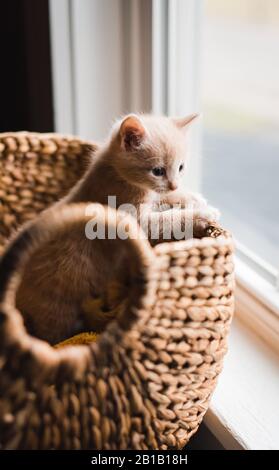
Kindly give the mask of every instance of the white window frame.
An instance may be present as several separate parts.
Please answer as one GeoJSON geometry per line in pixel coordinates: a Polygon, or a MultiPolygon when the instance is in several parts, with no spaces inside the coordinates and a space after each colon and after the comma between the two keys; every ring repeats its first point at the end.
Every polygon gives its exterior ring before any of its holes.
{"type": "Polygon", "coordinates": [[[151,38],[152,0],[50,0],[50,21],[54,99],[55,131],[62,133],[77,134],[85,138],[100,141],[105,137],[115,118],[132,111],[151,111],[151,38]]]}
{"type": "MultiPolygon", "coordinates": [[[[184,116],[201,110],[199,91],[200,62],[199,55],[195,53],[201,50],[199,46],[201,36],[200,25],[198,21],[201,13],[202,3],[198,0],[153,0],[152,45],[152,111],[157,114],[166,114],[172,116],[184,116]]],[[[185,178],[185,184],[191,191],[199,191],[201,178],[201,126],[196,125],[192,132],[191,139],[191,152],[193,156],[188,163],[187,172],[185,178]]]]}
{"type": "Polygon", "coordinates": [[[69,0],[49,0],[50,24],[52,71],[53,92],[54,98],[54,120],[56,132],[71,134],[76,133],[75,118],[76,114],[75,101],[74,76],[74,71],[72,43],[71,5],[69,0]]]}

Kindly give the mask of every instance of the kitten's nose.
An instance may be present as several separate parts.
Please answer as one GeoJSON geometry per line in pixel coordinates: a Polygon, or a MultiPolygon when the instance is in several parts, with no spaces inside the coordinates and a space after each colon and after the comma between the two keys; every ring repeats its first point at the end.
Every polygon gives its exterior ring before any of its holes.
{"type": "Polygon", "coordinates": [[[177,183],[174,181],[169,181],[169,189],[172,190],[176,190],[178,187],[177,183]]]}

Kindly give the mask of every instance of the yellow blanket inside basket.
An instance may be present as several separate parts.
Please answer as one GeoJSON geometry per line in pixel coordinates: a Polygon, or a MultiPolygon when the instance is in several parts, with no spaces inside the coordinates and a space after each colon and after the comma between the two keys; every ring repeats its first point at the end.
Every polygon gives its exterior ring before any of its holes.
{"type": "Polygon", "coordinates": [[[83,332],[65,340],[61,342],[53,347],[58,349],[63,347],[66,346],[75,345],[73,346],[80,345],[86,345],[96,341],[99,335],[97,333],[93,332],[83,332]]]}

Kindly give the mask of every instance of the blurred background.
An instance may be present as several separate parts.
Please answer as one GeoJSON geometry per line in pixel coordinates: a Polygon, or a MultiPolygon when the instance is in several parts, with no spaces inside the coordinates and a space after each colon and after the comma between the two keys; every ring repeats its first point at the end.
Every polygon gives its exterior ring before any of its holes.
{"type": "Polygon", "coordinates": [[[202,106],[204,116],[203,149],[204,162],[203,175],[203,189],[213,202],[221,208],[228,226],[232,227],[239,240],[275,267],[279,265],[278,249],[279,237],[279,184],[277,180],[279,173],[279,1],[273,0],[205,0],[203,39],[202,106]]]}
{"type": "Polygon", "coordinates": [[[0,93],[1,104],[0,131],[29,130],[43,132],[53,131],[74,133],[96,140],[103,138],[115,117],[130,111],[151,111],[172,114],[183,114],[203,110],[203,123],[196,135],[194,171],[190,171],[190,185],[202,191],[213,204],[221,208],[224,224],[231,228],[246,255],[272,278],[276,277],[279,264],[278,246],[279,228],[279,2],[275,0],[38,0],[10,0],[1,3],[1,26],[0,30],[1,58],[0,93]]]}

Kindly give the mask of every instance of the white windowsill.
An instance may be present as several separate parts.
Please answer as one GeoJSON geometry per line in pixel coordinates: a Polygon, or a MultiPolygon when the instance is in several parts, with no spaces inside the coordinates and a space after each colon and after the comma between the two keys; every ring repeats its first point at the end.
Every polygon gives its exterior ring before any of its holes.
{"type": "Polygon", "coordinates": [[[205,417],[205,422],[208,427],[226,449],[246,449],[251,450],[266,449],[279,449],[279,434],[278,430],[279,420],[279,408],[278,404],[279,390],[279,356],[272,350],[258,337],[244,326],[236,317],[232,325],[229,343],[229,351],[225,359],[224,368],[219,380],[211,402],[210,408],[205,417]]]}

